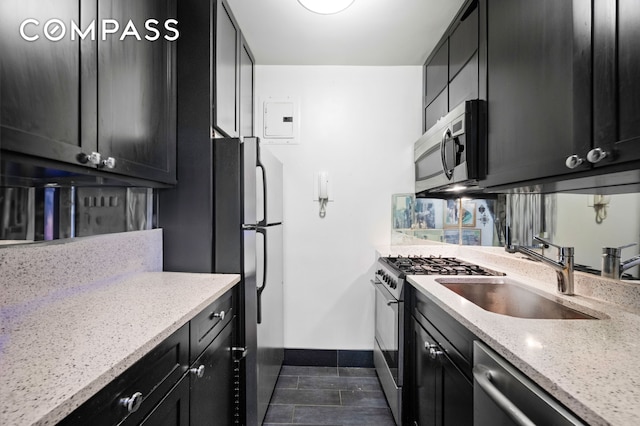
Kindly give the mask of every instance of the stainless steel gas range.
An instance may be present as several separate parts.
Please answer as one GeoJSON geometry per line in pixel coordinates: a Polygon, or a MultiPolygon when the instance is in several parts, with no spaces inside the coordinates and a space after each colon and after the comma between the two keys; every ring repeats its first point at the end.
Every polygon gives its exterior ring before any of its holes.
{"type": "Polygon", "coordinates": [[[394,257],[389,257],[380,257],[377,262],[374,278],[372,282],[376,290],[375,295],[375,331],[374,364],[385,395],[397,424],[402,424],[402,394],[404,367],[404,323],[405,319],[404,310],[405,284],[407,275],[468,275],[503,275],[492,270],[452,257],[421,256],[407,257],[400,256],[394,257]]]}

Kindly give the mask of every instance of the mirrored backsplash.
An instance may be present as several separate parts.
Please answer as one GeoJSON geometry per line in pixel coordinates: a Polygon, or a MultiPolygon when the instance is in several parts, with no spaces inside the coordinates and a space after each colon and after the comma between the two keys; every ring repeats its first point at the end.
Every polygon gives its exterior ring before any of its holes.
{"type": "Polygon", "coordinates": [[[35,241],[44,241],[110,233],[151,229],[153,216],[153,190],[148,188],[104,187],[47,187],[43,188],[11,187],[1,187],[0,193],[0,243],[21,243],[35,241]]]}
{"type": "MultiPolygon", "coordinates": [[[[505,231],[508,225],[511,243],[531,247],[539,247],[532,237],[541,236],[561,246],[574,247],[577,270],[598,274],[602,268],[602,252],[605,247],[617,248],[622,247],[620,260],[624,261],[640,255],[640,194],[595,195],[558,193],[554,194],[516,194],[500,195],[495,199],[470,199],[460,198],[451,200],[431,199],[415,199],[412,194],[395,194],[392,198],[392,244],[422,244],[427,240],[455,244],[489,246],[504,246],[506,241],[505,231]]],[[[623,279],[640,279],[640,266],[635,266],[624,271],[623,279]]]]}
{"type": "Polygon", "coordinates": [[[496,199],[473,198],[461,198],[448,200],[425,198],[415,198],[413,194],[395,194],[392,198],[392,244],[421,244],[424,240],[455,244],[482,246],[499,246],[504,244],[505,208],[504,196],[500,196],[496,199]]]}

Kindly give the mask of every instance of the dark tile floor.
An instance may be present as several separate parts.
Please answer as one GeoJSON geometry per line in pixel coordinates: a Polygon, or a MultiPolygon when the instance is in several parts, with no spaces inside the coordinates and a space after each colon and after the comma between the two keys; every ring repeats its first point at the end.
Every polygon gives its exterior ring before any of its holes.
{"type": "Polygon", "coordinates": [[[395,426],[395,422],[381,389],[374,369],[360,368],[283,366],[263,424],[264,426],[279,425],[322,425],[341,426],[346,425],[395,426]]]}

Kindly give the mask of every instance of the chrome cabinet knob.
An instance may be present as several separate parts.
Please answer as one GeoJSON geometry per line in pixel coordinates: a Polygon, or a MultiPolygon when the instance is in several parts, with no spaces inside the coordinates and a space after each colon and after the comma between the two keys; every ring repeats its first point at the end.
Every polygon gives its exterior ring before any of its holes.
{"type": "Polygon", "coordinates": [[[595,164],[599,162],[608,156],[608,153],[600,148],[595,148],[591,150],[590,150],[587,155],[587,160],[592,163],[595,164]]]}
{"type": "Polygon", "coordinates": [[[574,169],[580,165],[584,162],[584,159],[574,154],[575,155],[568,156],[565,162],[566,167],[570,169],[574,169]]]}
{"type": "Polygon", "coordinates": [[[116,164],[116,162],[115,158],[111,157],[109,157],[105,160],[102,160],[100,163],[102,167],[105,167],[109,169],[114,169],[116,164]]]}
{"type": "Polygon", "coordinates": [[[435,360],[436,359],[441,355],[444,353],[442,352],[437,344],[432,344],[429,342],[425,341],[424,346],[425,344],[425,349],[427,349],[429,353],[430,358],[435,360]]]}
{"type": "Polygon", "coordinates": [[[220,312],[219,313],[215,312],[212,313],[210,317],[211,319],[215,318],[219,318],[220,320],[224,320],[225,316],[225,312],[224,310],[220,312]]]}
{"type": "Polygon", "coordinates": [[[101,164],[101,154],[97,152],[91,152],[90,154],[82,153],[77,156],[77,160],[81,163],[83,164],[90,163],[97,166],[97,165],[101,164]]]}
{"type": "Polygon", "coordinates": [[[139,409],[143,401],[143,394],[140,392],[135,392],[132,396],[119,399],[120,405],[126,408],[128,413],[133,413],[139,409]]]}
{"type": "Polygon", "coordinates": [[[431,358],[435,360],[436,359],[443,354],[443,351],[439,350],[437,346],[435,345],[433,345],[433,346],[429,348],[429,354],[431,358]]]}
{"type": "Polygon", "coordinates": [[[201,365],[196,368],[191,368],[190,367],[189,372],[194,375],[198,378],[202,378],[204,376],[205,370],[205,366],[203,365],[201,365]]]}

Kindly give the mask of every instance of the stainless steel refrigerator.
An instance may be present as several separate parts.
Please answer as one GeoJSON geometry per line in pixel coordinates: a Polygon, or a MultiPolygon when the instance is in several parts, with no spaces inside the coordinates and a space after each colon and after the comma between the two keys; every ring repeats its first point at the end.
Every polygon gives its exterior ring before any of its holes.
{"type": "Polygon", "coordinates": [[[178,185],[175,189],[160,190],[158,194],[158,225],[163,228],[164,271],[223,273],[241,273],[243,278],[240,287],[240,326],[237,343],[246,347],[243,393],[247,426],[262,424],[283,360],[283,275],[282,164],[267,150],[261,147],[257,138],[212,139],[209,144],[178,144],[178,185]]]}

